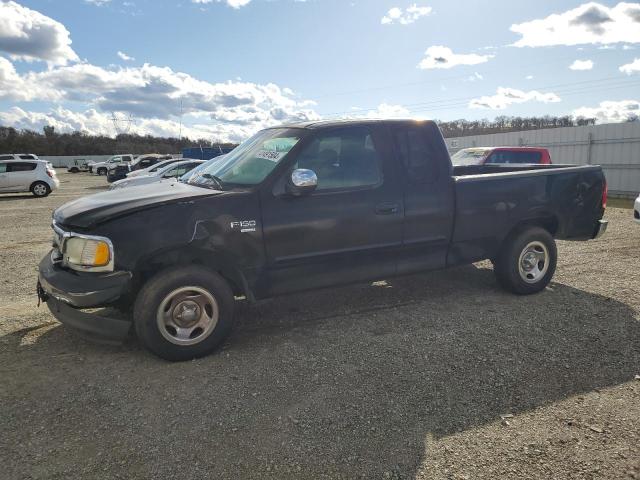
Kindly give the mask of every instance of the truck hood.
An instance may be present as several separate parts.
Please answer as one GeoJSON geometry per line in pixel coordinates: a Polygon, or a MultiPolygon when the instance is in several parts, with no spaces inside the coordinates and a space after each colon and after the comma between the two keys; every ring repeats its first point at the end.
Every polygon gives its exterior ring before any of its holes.
{"type": "Polygon", "coordinates": [[[53,218],[58,225],[86,229],[112,218],[174,202],[187,201],[196,198],[222,194],[222,192],[194,186],[178,182],[170,184],[166,183],[156,183],[138,186],[134,188],[117,189],[80,198],[65,204],[54,211],[53,218]]]}

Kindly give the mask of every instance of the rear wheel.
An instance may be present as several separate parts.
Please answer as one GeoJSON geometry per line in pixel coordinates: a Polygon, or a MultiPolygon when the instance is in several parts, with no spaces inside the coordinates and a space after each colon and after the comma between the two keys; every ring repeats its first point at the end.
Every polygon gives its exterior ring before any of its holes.
{"type": "Polygon", "coordinates": [[[69,173],[79,173],[79,168],[75,167],[71,167],[69,171],[71,172],[69,173]]]}
{"type": "Polygon", "coordinates": [[[513,234],[505,240],[502,250],[494,262],[494,271],[498,281],[502,287],[516,294],[529,294],[536,293],[544,289],[549,283],[555,272],[557,260],[557,250],[555,242],[551,234],[546,230],[539,227],[528,227],[513,234]]]}
{"type": "Polygon", "coordinates": [[[47,183],[40,181],[32,183],[30,190],[34,196],[39,197],[45,197],[51,193],[51,189],[47,183]]]}
{"type": "Polygon", "coordinates": [[[151,278],[143,287],[137,297],[134,307],[134,321],[136,332],[142,343],[151,351],[162,358],[172,361],[182,361],[204,356],[212,352],[221,345],[230,332],[233,324],[234,299],[231,288],[219,274],[197,266],[179,268],[166,270],[151,278]]]}
{"type": "Polygon", "coordinates": [[[98,175],[102,176],[107,174],[107,169],[103,167],[102,168],[98,168],[97,173],[98,175]]]}

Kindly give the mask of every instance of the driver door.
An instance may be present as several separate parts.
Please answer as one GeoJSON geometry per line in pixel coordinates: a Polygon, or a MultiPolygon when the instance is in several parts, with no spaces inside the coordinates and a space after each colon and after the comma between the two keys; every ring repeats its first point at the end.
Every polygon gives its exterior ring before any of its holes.
{"type": "Polygon", "coordinates": [[[267,271],[256,287],[257,292],[272,295],[319,287],[358,282],[393,275],[396,270],[396,256],[402,241],[402,195],[389,162],[392,154],[385,148],[387,131],[378,127],[356,126],[320,132],[309,140],[297,156],[295,164],[277,181],[273,191],[263,192],[262,203],[264,239],[267,259],[267,271]],[[311,169],[317,174],[318,182],[316,190],[309,194],[296,197],[285,193],[283,186],[295,168],[311,169]]]}

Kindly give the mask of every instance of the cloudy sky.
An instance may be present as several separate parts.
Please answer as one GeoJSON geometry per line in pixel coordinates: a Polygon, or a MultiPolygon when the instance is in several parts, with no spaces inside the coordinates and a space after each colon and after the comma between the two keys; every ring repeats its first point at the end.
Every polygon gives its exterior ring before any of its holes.
{"type": "Polygon", "coordinates": [[[640,113],[640,3],[588,2],[561,0],[404,1],[392,0],[32,0],[0,1],[0,124],[35,129],[51,124],[59,130],[79,130],[110,135],[124,131],[170,136],[185,135],[210,139],[238,141],[265,126],[294,121],[360,116],[433,118],[442,120],[492,118],[498,115],[578,115],[595,117],[601,122],[622,121],[640,113]]]}

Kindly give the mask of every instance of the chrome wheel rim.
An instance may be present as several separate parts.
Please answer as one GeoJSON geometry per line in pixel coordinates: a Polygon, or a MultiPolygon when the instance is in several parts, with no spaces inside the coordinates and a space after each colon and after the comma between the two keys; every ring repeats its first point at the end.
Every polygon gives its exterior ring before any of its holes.
{"type": "Polygon", "coordinates": [[[542,279],[547,273],[549,265],[549,253],[547,248],[541,241],[532,241],[523,250],[520,255],[518,263],[519,273],[523,281],[530,283],[536,283],[542,279]]]}
{"type": "Polygon", "coordinates": [[[45,186],[41,184],[39,184],[34,186],[34,193],[38,196],[42,196],[46,194],[46,190],[47,190],[45,186]]]}
{"type": "Polygon", "coordinates": [[[199,287],[190,286],[177,289],[169,293],[160,304],[157,311],[157,325],[163,337],[168,341],[176,345],[185,346],[194,345],[203,341],[212,333],[218,323],[219,315],[219,310],[217,302],[211,293],[204,289],[199,287]]]}

